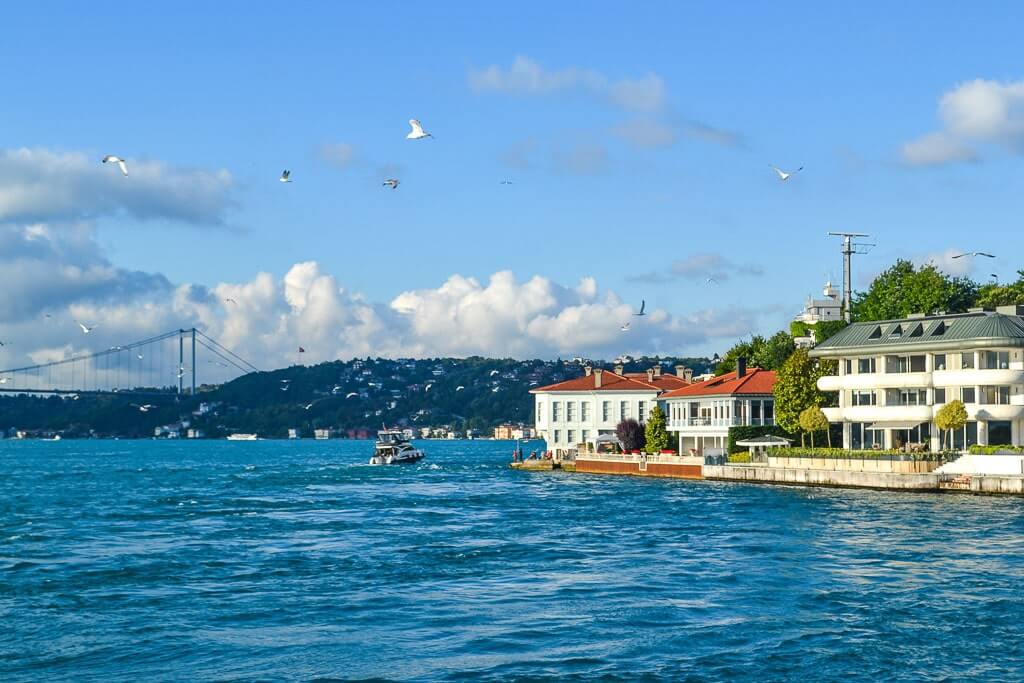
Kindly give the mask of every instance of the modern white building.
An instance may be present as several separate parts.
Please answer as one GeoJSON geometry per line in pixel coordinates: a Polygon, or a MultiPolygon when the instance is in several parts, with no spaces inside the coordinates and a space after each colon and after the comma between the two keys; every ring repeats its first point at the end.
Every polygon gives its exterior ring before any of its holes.
{"type": "Polygon", "coordinates": [[[842,320],[842,305],[839,293],[833,286],[831,282],[827,282],[823,289],[823,299],[816,299],[810,296],[806,301],[803,311],[793,319],[797,322],[805,323],[809,327],[808,335],[794,337],[794,342],[798,348],[812,348],[819,339],[820,335],[816,334],[815,326],[818,322],[842,320]]]}
{"type": "Polygon", "coordinates": [[[530,390],[535,397],[535,431],[538,437],[546,441],[548,449],[557,453],[576,450],[582,443],[594,448],[598,435],[614,434],[619,421],[632,418],[643,424],[662,393],[688,385],[692,374],[681,366],[677,367],[675,375],[663,373],[661,366],[656,366],[643,373],[624,373],[622,366],[616,366],[615,371],[586,367],[583,376],[548,386],[540,387],[530,390]]]}
{"type": "Polygon", "coordinates": [[[728,440],[729,429],[734,426],[771,426],[775,424],[773,390],[776,377],[775,372],[754,368],[747,369],[743,358],[738,361],[736,371],[671,391],[662,396],[667,415],[667,429],[677,434],[679,455],[724,455],[728,440]]]}
{"type": "Polygon", "coordinates": [[[941,449],[940,437],[933,418],[945,403],[958,399],[965,404],[969,422],[953,436],[954,447],[961,449],[973,444],[994,445],[1020,445],[1024,438],[1024,306],[1007,306],[992,311],[974,310],[964,314],[916,316],[891,321],[854,323],[809,352],[812,357],[838,360],[838,375],[822,377],[818,382],[820,390],[838,393],[838,407],[823,409],[829,421],[843,424],[843,444],[845,448],[898,448],[910,445],[925,445],[932,451],[941,449]]]}

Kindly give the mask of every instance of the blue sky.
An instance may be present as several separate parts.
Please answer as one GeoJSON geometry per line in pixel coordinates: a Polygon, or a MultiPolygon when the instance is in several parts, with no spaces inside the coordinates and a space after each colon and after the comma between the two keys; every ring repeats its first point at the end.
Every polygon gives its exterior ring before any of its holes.
{"type": "MultiPolygon", "coordinates": [[[[165,212],[142,217],[115,211],[89,218],[98,248],[114,267],[161,275],[172,283],[246,282],[263,270],[280,279],[296,263],[313,260],[346,291],[385,304],[404,291],[438,289],[453,273],[483,281],[506,269],[523,281],[537,274],[570,289],[587,276],[622,299],[684,317],[706,309],[748,311],[749,331],[770,333],[783,324],[829,273],[839,280],[838,245],[824,233],[847,229],[871,233],[879,246],[857,261],[858,284],[899,257],[926,260],[959,248],[1007,253],[993,267],[1006,279],[1022,264],[1007,254],[1023,208],[1019,97],[1015,90],[1002,91],[1005,120],[974,125],[940,118],[940,99],[975,79],[1009,86],[1024,79],[1018,35],[1024,10],[1012,3],[897,3],[746,5],[659,3],[627,8],[620,3],[457,5],[182,3],[161,8],[106,2],[97,4],[43,3],[6,7],[0,55],[7,94],[0,116],[0,149],[41,149],[102,157],[107,152],[184,169],[231,172],[223,206],[204,220],[181,220],[165,212]],[[404,138],[409,117],[420,118],[436,139],[410,143],[404,138]],[[730,278],[714,288],[704,284],[709,254],[730,278]],[[914,157],[903,146],[938,131],[944,138],[914,157]],[[768,164],[806,169],[785,184],[775,178],[768,164]],[[532,85],[515,76],[516,59],[536,70],[532,85]],[[379,185],[392,174],[403,182],[395,193],[379,185]],[[276,178],[287,166],[295,182],[285,187],[276,178]]],[[[720,350],[740,331],[729,327],[720,337],[693,338],[673,352],[720,350]]]]}

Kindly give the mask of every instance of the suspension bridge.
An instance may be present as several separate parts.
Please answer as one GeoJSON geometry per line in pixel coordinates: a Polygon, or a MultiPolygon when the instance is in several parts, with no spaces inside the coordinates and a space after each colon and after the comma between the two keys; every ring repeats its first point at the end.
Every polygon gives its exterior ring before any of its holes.
{"type": "Polygon", "coordinates": [[[195,394],[202,378],[215,377],[221,381],[259,370],[254,365],[196,328],[174,330],[139,341],[29,366],[0,370],[0,392],[67,395],[112,393],[166,395],[195,394]]]}

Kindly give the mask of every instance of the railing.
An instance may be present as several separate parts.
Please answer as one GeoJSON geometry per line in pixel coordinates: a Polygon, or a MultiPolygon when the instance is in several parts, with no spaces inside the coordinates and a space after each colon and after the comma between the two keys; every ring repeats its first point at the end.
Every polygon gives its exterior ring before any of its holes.
{"type": "Polygon", "coordinates": [[[775,418],[752,418],[746,419],[738,417],[728,418],[702,418],[680,418],[670,419],[668,422],[669,427],[720,427],[743,426],[775,426],[775,418]]]}

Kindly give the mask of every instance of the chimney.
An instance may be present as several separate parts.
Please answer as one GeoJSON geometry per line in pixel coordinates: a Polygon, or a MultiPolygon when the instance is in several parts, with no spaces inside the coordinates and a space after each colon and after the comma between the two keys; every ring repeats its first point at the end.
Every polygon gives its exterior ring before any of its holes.
{"type": "Polygon", "coordinates": [[[680,377],[684,377],[687,371],[686,367],[682,365],[676,365],[675,370],[676,376],[680,377]]]}
{"type": "Polygon", "coordinates": [[[591,376],[592,372],[592,368],[590,365],[586,365],[585,367],[584,365],[584,370],[585,376],[591,376]]]}
{"type": "Polygon", "coordinates": [[[614,366],[614,370],[615,374],[622,375],[624,371],[624,365],[620,363],[614,366]]]}
{"type": "Polygon", "coordinates": [[[594,368],[592,372],[593,372],[594,382],[594,389],[601,388],[602,384],[602,377],[604,370],[601,368],[594,368]]]}
{"type": "Polygon", "coordinates": [[[746,366],[747,361],[744,356],[737,357],[736,368],[737,378],[741,378],[746,375],[747,365],[746,366]]]}
{"type": "Polygon", "coordinates": [[[649,383],[653,383],[655,375],[655,372],[653,368],[646,370],[648,384],[649,383]]]}
{"type": "Polygon", "coordinates": [[[655,365],[653,369],[654,373],[654,377],[661,377],[662,375],[662,367],[660,364],[656,365],[655,365]]]}
{"type": "Polygon", "coordinates": [[[686,382],[691,383],[693,379],[693,370],[688,368],[684,368],[684,378],[686,382]]]}

